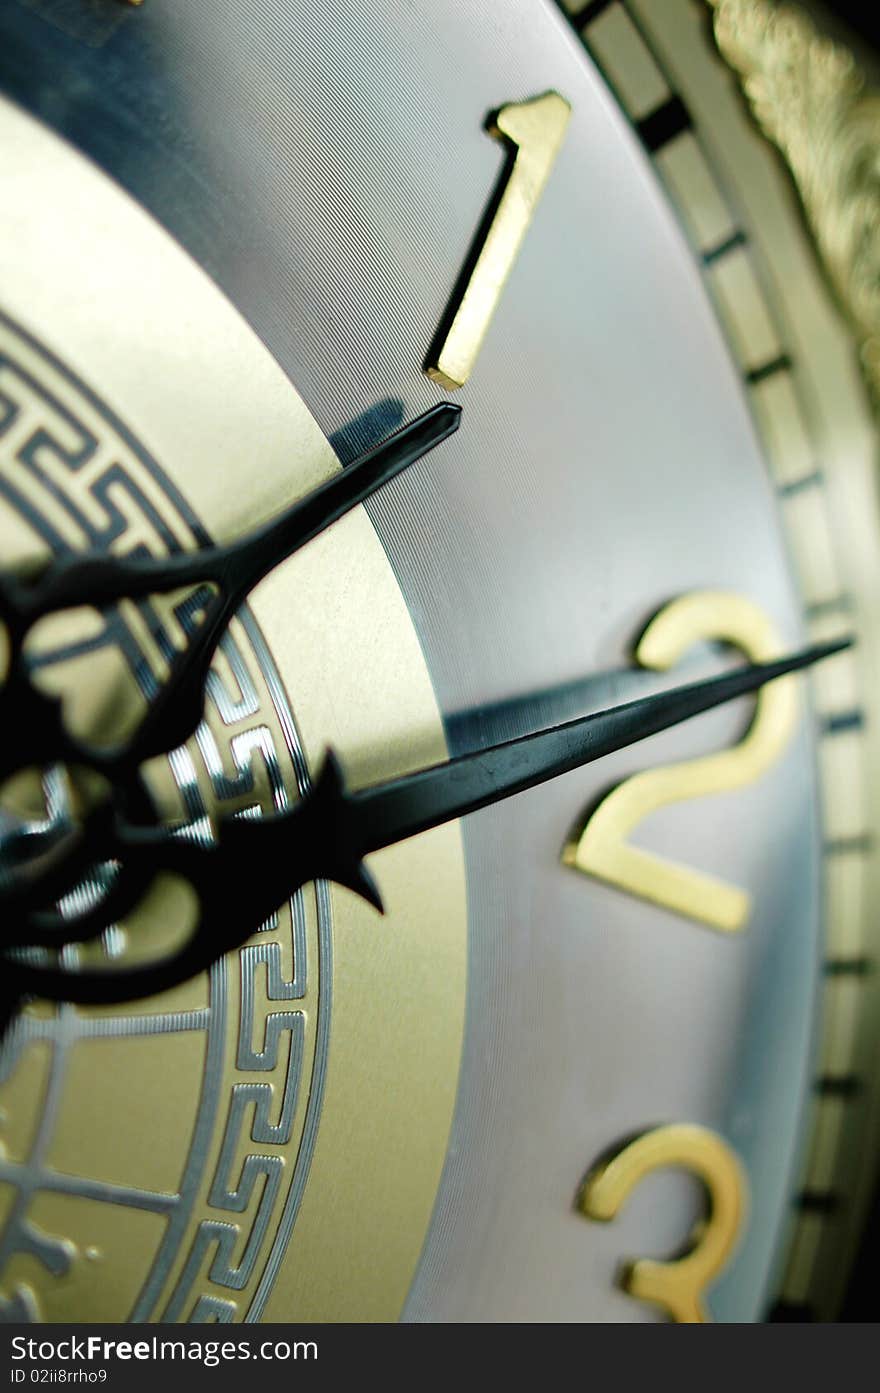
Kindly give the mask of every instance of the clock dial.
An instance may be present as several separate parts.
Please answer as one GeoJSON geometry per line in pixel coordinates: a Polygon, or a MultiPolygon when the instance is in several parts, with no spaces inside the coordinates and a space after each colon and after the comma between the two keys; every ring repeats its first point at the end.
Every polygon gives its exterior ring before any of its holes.
{"type": "MultiPolygon", "coordinates": [[[[5,208],[0,299],[20,433],[6,438],[4,544],[14,564],[47,547],[171,550],[240,535],[461,386],[464,429],[267,578],[235,622],[211,673],[207,724],[155,777],[169,817],[284,807],[303,795],[329,742],[356,788],[709,676],[743,655],[760,663],[860,624],[857,604],[844,614],[829,540],[836,524],[797,449],[794,355],[765,317],[741,227],[727,225],[693,130],[712,104],[721,69],[699,18],[675,0],[675,31],[693,60],[676,88],[639,4],[588,5],[574,23],[547,3],[374,5],[367,16],[272,0],[255,20],[246,5],[147,3],[75,20],[40,3],[0,17],[0,78],[13,101],[2,104],[18,194],[5,208]],[[83,474],[73,429],[121,470],[112,488],[90,455],[83,474]]],[[[845,652],[817,668],[816,699],[838,754],[827,756],[800,678],[706,714],[370,858],[390,916],[382,920],[343,888],[307,887],[244,947],[165,999],[104,1009],[29,1005],[6,1044],[3,1293],[13,1315],[62,1319],[740,1320],[762,1318],[784,1274],[791,1207],[801,1191],[824,956],[821,884],[863,854],[871,810],[826,797],[845,776],[861,658],[845,652]],[[143,1227],[137,1261],[122,1252],[123,1220],[143,1227]],[[169,1143],[148,1173],[138,1171],[157,1128],[169,1143]],[[674,1259],[708,1205],[709,1220],[684,1263],[674,1259]]],[[[129,674],[158,661],[156,629],[121,607],[129,674]]],[[[102,940],[103,955],[134,950],[126,924],[102,940]]],[[[146,906],[147,940],[168,918],[146,906]]],[[[94,690],[92,676],[74,669],[74,692],[94,690]]],[[[836,1055],[821,1077],[847,1078],[836,1055]]],[[[875,500],[861,494],[864,536],[875,500]]]]}

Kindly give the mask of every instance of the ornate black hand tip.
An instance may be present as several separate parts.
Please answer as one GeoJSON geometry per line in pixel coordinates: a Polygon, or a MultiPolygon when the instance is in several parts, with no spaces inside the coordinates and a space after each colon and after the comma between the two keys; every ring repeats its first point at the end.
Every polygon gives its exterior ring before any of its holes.
{"type": "Polygon", "coordinates": [[[120,873],[103,900],[79,914],[52,912],[9,913],[4,925],[4,982],[19,997],[30,994],[88,1004],[107,1004],[150,996],[168,989],[209,967],[216,958],[240,945],[265,922],[282,901],[310,880],[327,879],[350,889],[383,913],[379,890],[362,860],[370,845],[370,810],[346,790],[341,769],[331,750],[308,796],[292,809],[261,820],[220,818],[213,843],[198,842],[164,827],[129,826],[117,820],[103,847],[120,865],[120,873]],[[33,949],[79,945],[98,936],[142,899],[158,875],[181,877],[191,889],[196,905],[195,919],[179,948],[155,964],[72,971],[53,962],[32,962],[33,949]]]}
{"type": "Polygon", "coordinates": [[[102,848],[120,867],[105,900],[76,917],[6,898],[3,988],[10,1002],[28,994],[87,1003],[112,1003],[156,994],[207,968],[218,957],[242,944],[288,896],[310,880],[327,879],[349,888],[381,910],[381,899],[363,860],[371,852],[470,813],[602,757],[821,660],[850,645],[845,639],[631,702],[485,749],[352,793],[347,790],[337,759],[330,752],[310,793],[294,808],[259,820],[221,818],[213,843],[199,843],[162,826],[132,827],[117,817],[105,831],[102,848]],[[183,946],[158,964],[81,971],[34,959],[34,946],[77,945],[108,927],[126,905],[134,905],[160,872],[180,877],[191,887],[196,905],[195,921],[183,946]],[[11,943],[31,951],[12,955],[11,943]]]}

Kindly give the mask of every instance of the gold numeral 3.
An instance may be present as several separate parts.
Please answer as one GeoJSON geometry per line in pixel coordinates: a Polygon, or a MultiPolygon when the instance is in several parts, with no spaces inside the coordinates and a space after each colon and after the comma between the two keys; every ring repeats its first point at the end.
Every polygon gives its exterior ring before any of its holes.
{"type": "Polygon", "coordinates": [[[620,1282],[629,1295],[661,1306],[675,1323],[699,1323],[711,1321],[704,1303],[709,1286],[732,1257],[747,1213],[748,1193],[746,1174],[735,1152],[714,1132],[693,1124],[674,1124],[647,1131],[602,1160],[587,1177],[577,1203],[584,1216],[598,1221],[613,1221],[637,1183],[657,1170],[673,1167],[684,1168],[704,1185],[708,1203],[707,1217],[692,1231],[686,1253],[668,1262],[641,1258],[625,1263],[620,1282]]]}

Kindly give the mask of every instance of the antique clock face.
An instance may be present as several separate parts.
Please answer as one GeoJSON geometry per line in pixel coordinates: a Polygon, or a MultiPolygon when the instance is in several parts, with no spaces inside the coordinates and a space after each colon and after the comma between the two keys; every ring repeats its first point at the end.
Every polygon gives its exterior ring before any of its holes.
{"type": "MultiPolygon", "coordinates": [[[[0,1293],[8,1320],[762,1320],[770,1312],[833,1317],[844,1290],[873,1181],[870,1156],[876,757],[864,696],[877,657],[873,425],[853,343],[832,303],[779,152],[760,134],[739,81],[782,47],[790,73],[809,36],[800,16],[778,29],[764,1],[381,3],[23,0],[0,15],[0,535],[4,570],[32,573],[54,553],[166,557],[245,533],[445,399],[462,405],[460,429],[357,509],[271,572],[237,615],[218,648],[194,736],[145,775],[154,806],[190,838],[210,840],[219,819],[283,813],[309,792],[328,745],[355,789],[753,661],[852,632],[858,644],[818,664],[464,818],[379,850],[370,860],[385,916],[337,883],[311,880],[206,970],[148,998],[99,1005],[22,1001],[4,1038],[0,1079],[0,1293]]],[[[62,694],[70,723],[95,740],[149,699],[192,629],[192,594],[52,622],[34,649],[34,680],[62,694]]],[[[86,794],[75,769],[10,784],[0,825],[8,867],[72,822],[86,794]]],[[[176,888],[164,884],[92,945],[65,948],[57,962],[74,977],[165,952],[177,911],[176,888]]],[[[785,151],[785,120],[770,77],[758,114],[785,151]]],[[[62,912],[99,897],[94,878],[75,891],[62,912]]]]}

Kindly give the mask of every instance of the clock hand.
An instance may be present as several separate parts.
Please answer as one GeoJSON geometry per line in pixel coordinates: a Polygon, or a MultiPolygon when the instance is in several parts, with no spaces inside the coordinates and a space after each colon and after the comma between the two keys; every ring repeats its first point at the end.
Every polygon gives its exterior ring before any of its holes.
{"type": "Polygon", "coordinates": [[[456,756],[508,738],[533,733],[542,727],[578,718],[609,706],[667,689],[691,674],[696,674],[706,666],[703,657],[688,654],[674,671],[629,666],[598,671],[592,674],[456,710],[444,715],[446,739],[451,754],[456,756]]]}
{"type": "Polygon", "coordinates": [[[179,747],[193,733],[202,717],[206,673],[224,630],[253,587],[276,566],[454,432],[459,424],[462,408],[450,403],[440,403],[325,481],[278,516],[235,542],[165,557],[116,557],[105,554],[71,555],[54,562],[32,583],[0,574],[0,623],[5,624],[10,651],[5,682],[0,688],[0,727],[16,734],[0,748],[0,782],[24,768],[62,761],[81,764],[114,778],[132,774],[143,761],[179,747]],[[131,739],[108,751],[95,750],[72,736],[64,727],[59,702],[32,686],[23,658],[24,641],[35,622],[51,614],[85,605],[99,608],[126,598],[135,599],[199,584],[212,584],[219,591],[207,603],[202,622],[170,664],[170,674],[131,739]]]}
{"type": "Polygon", "coordinates": [[[852,638],[815,646],[776,661],[748,665],[732,672],[648,696],[477,751],[350,796],[360,823],[363,855],[448,821],[468,814],[617,751],[758,688],[775,679],[804,668],[852,645],[852,638]]]}
{"type": "MultiPolygon", "coordinates": [[[[543,725],[580,716],[609,696],[618,698],[632,690],[656,689],[658,681],[669,680],[671,674],[651,673],[629,667],[610,672],[600,673],[537,692],[525,694],[472,710],[455,712],[446,718],[447,741],[453,757],[486,746],[486,736],[495,736],[494,743],[513,725],[521,727],[517,734],[535,731],[543,725]]],[[[28,878],[26,866],[17,884],[0,885],[0,904],[7,913],[21,913],[56,901],[71,891],[88,871],[96,856],[95,847],[106,837],[121,809],[108,802],[95,811],[90,824],[91,835],[87,843],[82,839],[82,827],[72,829],[68,849],[56,849],[51,861],[43,861],[38,882],[28,878]]],[[[105,900],[77,920],[77,942],[99,935],[111,918],[109,902],[105,900]]],[[[142,876],[137,887],[132,880],[113,889],[113,918],[122,917],[146,889],[142,876]]],[[[58,939],[57,927],[35,936],[32,924],[29,945],[49,946],[58,939]]],[[[125,820],[150,821],[150,812],[143,808],[122,813],[125,820]]]]}
{"type": "MultiPolygon", "coordinates": [[[[5,975],[10,1002],[27,993],[80,1002],[115,1002],[157,993],[206,968],[214,959],[244,942],[289,894],[311,879],[329,879],[350,888],[381,910],[379,891],[362,862],[367,854],[479,809],[600,758],[819,661],[851,645],[848,638],[646,697],[351,793],[347,792],[337,761],[330,751],[315,786],[301,803],[289,811],[263,819],[222,819],[214,843],[205,846],[162,828],[115,826],[110,854],[120,860],[138,888],[161,871],[184,878],[198,898],[196,926],[187,944],[166,961],[130,969],[67,972],[6,956],[5,975]]],[[[54,931],[56,944],[79,940],[78,919],[26,914],[15,931],[7,931],[7,946],[47,942],[54,931]]],[[[87,920],[90,936],[95,930],[94,915],[87,920]]]]}

